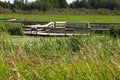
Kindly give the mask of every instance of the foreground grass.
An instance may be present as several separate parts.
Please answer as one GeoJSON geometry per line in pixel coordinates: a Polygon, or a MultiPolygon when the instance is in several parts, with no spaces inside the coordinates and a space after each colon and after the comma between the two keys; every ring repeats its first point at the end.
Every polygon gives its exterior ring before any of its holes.
{"type": "Polygon", "coordinates": [[[77,22],[75,21],[84,22],[120,22],[120,16],[113,16],[99,15],[85,15],[87,16],[83,15],[39,15],[25,14],[0,14],[0,18],[20,18],[21,19],[22,18],[23,19],[35,21],[73,21],[77,22]]]}
{"type": "Polygon", "coordinates": [[[110,79],[119,80],[120,78],[120,39],[115,39],[108,36],[75,36],[66,38],[62,37],[40,37],[36,38],[32,37],[23,37],[13,36],[15,37],[8,36],[4,36],[4,38],[1,34],[0,41],[0,80],[6,80],[10,79],[11,80],[15,79],[26,80],[78,80],[82,79],[95,80],[112,80],[110,79]]]}

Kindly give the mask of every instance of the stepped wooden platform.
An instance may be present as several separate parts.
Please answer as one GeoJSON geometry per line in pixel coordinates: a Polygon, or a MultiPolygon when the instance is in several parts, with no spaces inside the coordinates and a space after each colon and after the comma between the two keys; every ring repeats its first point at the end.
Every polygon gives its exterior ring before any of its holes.
{"type": "Polygon", "coordinates": [[[1,20],[8,22],[21,23],[22,25],[23,33],[26,35],[42,36],[64,36],[79,35],[88,35],[91,33],[89,32],[96,31],[100,31],[102,32],[109,31],[111,30],[110,25],[120,25],[120,23],[110,22],[48,22],[32,21],[27,21],[23,19],[10,19],[12,18],[8,19],[9,18],[5,19],[1,19],[0,17],[0,21],[1,20]]]}

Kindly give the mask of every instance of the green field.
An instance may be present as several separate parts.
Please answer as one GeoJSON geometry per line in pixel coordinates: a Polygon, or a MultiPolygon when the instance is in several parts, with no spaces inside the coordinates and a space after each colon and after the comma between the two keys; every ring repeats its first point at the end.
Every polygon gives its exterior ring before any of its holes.
{"type": "MultiPolygon", "coordinates": [[[[80,36],[60,37],[43,37],[17,36],[13,35],[15,36],[9,35],[14,31],[17,29],[19,32],[18,28],[22,26],[19,24],[8,23],[0,21],[0,27],[2,30],[0,33],[0,80],[120,80],[120,38],[118,37],[114,38],[113,36],[107,35],[98,35],[94,34],[87,36],[80,36]]],[[[38,21],[71,21],[92,22],[118,22],[120,21],[120,17],[118,16],[77,16],[63,15],[65,16],[59,15],[32,15],[14,14],[10,14],[6,15],[0,14],[1,19],[2,18],[21,18],[29,20],[38,21]]]]}
{"type": "Polygon", "coordinates": [[[25,14],[0,14],[0,18],[17,18],[29,20],[36,21],[73,21],[77,22],[75,21],[84,22],[120,22],[120,16],[108,16],[104,15],[106,16],[102,15],[86,15],[88,16],[80,15],[34,15],[30,14],[32,15],[28,14],[29,15],[25,14]]]}

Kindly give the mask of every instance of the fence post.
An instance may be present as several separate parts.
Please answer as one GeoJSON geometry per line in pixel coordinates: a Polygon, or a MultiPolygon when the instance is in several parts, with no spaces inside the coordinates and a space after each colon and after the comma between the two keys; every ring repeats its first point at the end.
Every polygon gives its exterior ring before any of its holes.
{"type": "Polygon", "coordinates": [[[32,34],[32,26],[31,28],[31,36],[32,34]]]}
{"type": "Polygon", "coordinates": [[[87,22],[87,28],[91,28],[91,26],[89,22],[87,22]]]}
{"type": "Polygon", "coordinates": [[[38,28],[36,26],[36,36],[38,36],[38,28]]]}
{"type": "Polygon", "coordinates": [[[56,22],[54,22],[54,28],[56,28],[56,22]]]}

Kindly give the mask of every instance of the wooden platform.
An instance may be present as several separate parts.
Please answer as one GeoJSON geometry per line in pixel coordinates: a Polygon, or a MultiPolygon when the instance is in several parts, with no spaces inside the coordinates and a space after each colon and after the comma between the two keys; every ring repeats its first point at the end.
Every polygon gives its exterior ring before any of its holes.
{"type": "Polygon", "coordinates": [[[74,24],[78,26],[70,25],[72,24],[67,22],[49,22],[49,23],[42,25],[37,24],[35,25],[28,25],[30,26],[26,25],[23,25],[23,28],[24,34],[28,35],[41,36],[64,36],[79,35],[89,35],[91,31],[110,31],[110,29],[108,28],[102,28],[94,27],[96,28],[91,28],[91,24],[90,23],[71,23],[74,24]],[[76,24],[80,24],[78,25],[76,24]],[[48,24],[50,25],[47,25],[48,24]]]}
{"type": "Polygon", "coordinates": [[[1,18],[0,19],[0,20],[7,21],[5,22],[21,23],[22,25],[23,33],[26,35],[30,35],[41,36],[45,36],[43,35],[48,36],[46,35],[51,36],[61,36],[78,35],[82,34],[85,35],[89,35],[91,31],[92,32],[93,31],[98,32],[96,31],[101,32],[109,31],[111,30],[110,25],[120,25],[120,22],[114,23],[116,22],[49,22],[33,21],[27,21],[23,19],[5,18],[7,19],[1,18]]]}

